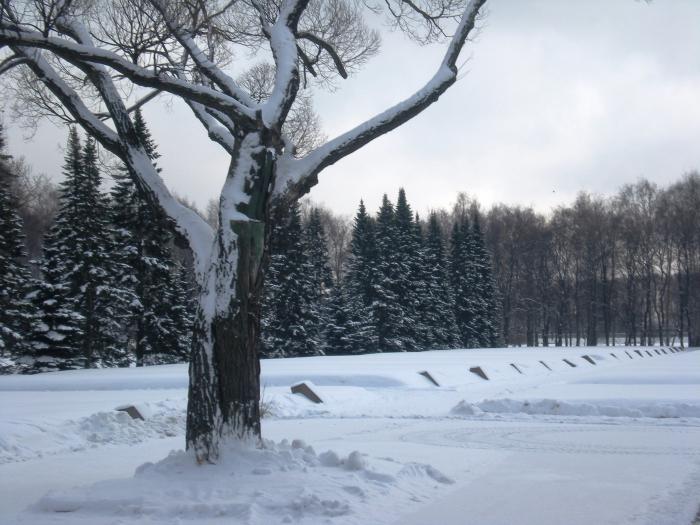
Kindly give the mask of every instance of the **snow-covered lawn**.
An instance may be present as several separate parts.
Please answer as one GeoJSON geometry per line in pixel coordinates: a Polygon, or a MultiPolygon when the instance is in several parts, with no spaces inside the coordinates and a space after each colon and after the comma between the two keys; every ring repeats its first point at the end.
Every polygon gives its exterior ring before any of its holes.
{"type": "Polygon", "coordinates": [[[474,350],[276,360],[263,362],[264,401],[269,413],[262,425],[268,444],[263,450],[242,446],[226,450],[220,465],[197,467],[182,449],[188,372],[183,365],[0,377],[0,523],[61,524],[193,523],[482,524],[690,524],[700,504],[700,352],[600,347],[596,348],[474,350]],[[302,380],[311,386],[324,402],[316,405],[289,388],[302,380]],[[123,404],[136,404],[147,418],[141,422],[113,409],[123,404]],[[489,381],[469,370],[478,366],[489,381]],[[418,373],[426,370],[439,386],[418,373]]]}

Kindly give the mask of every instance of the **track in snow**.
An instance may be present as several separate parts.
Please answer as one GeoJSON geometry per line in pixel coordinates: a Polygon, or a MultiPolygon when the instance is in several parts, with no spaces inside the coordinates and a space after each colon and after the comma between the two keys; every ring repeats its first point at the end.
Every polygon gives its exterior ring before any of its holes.
{"type": "Polygon", "coordinates": [[[434,446],[497,450],[508,450],[540,453],[635,455],[677,456],[700,457],[700,427],[673,425],[614,425],[587,423],[527,422],[523,421],[514,426],[506,422],[486,425],[476,422],[465,422],[464,428],[444,432],[424,431],[407,433],[400,436],[400,441],[434,446]]]}

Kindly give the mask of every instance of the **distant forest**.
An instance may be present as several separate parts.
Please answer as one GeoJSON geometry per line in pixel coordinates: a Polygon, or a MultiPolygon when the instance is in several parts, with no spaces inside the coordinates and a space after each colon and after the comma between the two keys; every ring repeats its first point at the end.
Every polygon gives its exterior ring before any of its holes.
{"type": "MultiPolygon", "coordinates": [[[[423,218],[414,213],[403,190],[398,190],[395,205],[386,194],[379,210],[369,212],[361,202],[354,218],[342,216],[310,202],[274,213],[281,215],[272,236],[263,307],[263,355],[270,357],[513,345],[700,345],[700,175],[692,172],[664,189],[644,180],[623,187],[611,198],[580,193],[573,204],[543,214],[526,207],[499,204],[487,209],[462,192],[451,209],[432,210],[423,218]]],[[[142,203],[123,167],[102,164],[93,142],[71,132],[60,186],[44,175],[34,175],[28,161],[14,158],[6,151],[0,127],[0,357],[5,371],[32,371],[90,366],[121,366],[186,361],[192,323],[194,289],[189,252],[180,249],[164,215],[142,203]],[[102,172],[112,181],[105,191],[102,172]]],[[[159,154],[138,111],[134,121],[155,162],[159,154]]],[[[217,204],[212,200],[201,215],[214,224],[217,219],[217,204]]]]}
{"type": "MultiPolygon", "coordinates": [[[[497,327],[503,344],[535,346],[626,345],[675,345],[700,346],[700,175],[694,171],[664,189],[644,179],[624,186],[614,196],[606,197],[580,193],[571,205],[561,206],[546,214],[528,207],[499,204],[485,210],[475,198],[460,193],[453,208],[434,211],[444,239],[449,239],[455,225],[467,217],[477,217],[491,262],[499,314],[497,327]]],[[[334,278],[340,281],[347,267],[352,224],[328,210],[321,210],[329,240],[329,247],[334,278]]],[[[421,229],[426,232],[428,225],[421,220],[421,229]]]]}

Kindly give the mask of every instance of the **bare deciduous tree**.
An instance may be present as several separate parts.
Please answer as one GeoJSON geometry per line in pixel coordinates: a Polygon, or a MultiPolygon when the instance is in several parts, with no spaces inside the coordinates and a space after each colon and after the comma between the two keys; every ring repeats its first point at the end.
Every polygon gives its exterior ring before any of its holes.
{"type": "Polygon", "coordinates": [[[264,264],[268,247],[270,208],[298,200],[316,184],[319,172],[380,136],[400,126],[434,103],[457,79],[459,55],[486,0],[389,0],[363,3],[352,0],[33,0],[1,0],[0,29],[1,75],[20,68],[41,82],[43,97],[37,102],[76,122],[126,165],[141,195],[167,213],[192,251],[201,291],[192,352],[187,423],[187,445],[200,461],[216,461],[222,438],[260,438],[259,378],[260,306],[264,264]],[[365,15],[379,12],[419,41],[448,40],[443,58],[428,81],[414,95],[329,141],[306,140],[311,132],[295,120],[295,107],[302,111],[305,103],[299,89],[305,81],[331,83],[362,66],[379,48],[379,35],[366,24],[365,15]],[[168,93],[186,102],[212,139],[230,155],[230,163],[219,201],[218,227],[214,230],[200,216],[177,201],[167,189],[134,132],[129,111],[160,93],[168,93]],[[235,73],[237,50],[259,58],[261,70],[235,73]]]}

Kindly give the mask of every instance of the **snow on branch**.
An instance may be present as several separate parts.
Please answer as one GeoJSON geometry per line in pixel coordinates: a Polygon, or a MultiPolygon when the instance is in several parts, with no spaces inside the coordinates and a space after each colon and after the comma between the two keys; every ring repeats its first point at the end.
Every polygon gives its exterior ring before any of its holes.
{"type": "Polygon", "coordinates": [[[122,58],[118,54],[95,47],[72,42],[60,37],[45,36],[38,32],[14,27],[9,27],[3,24],[0,28],[0,45],[32,47],[49,51],[78,67],[86,63],[102,64],[113,69],[138,85],[158,89],[216,109],[230,115],[241,122],[253,124],[255,120],[255,110],[244,105],[235,98],[208,87],[192,83],[144,68],[122,58]]]}
{"type": "MultiPolygon", "coordinates": [[[[126,109],[128,113],[132,113],[160,95],[163,91],[156,89],[154,89],[139,99],[126,109]]],[[[110,118],[109,113],[97,113],[98,118],[105,120],[110,118]]]]}
{"type": "Polygon", "coordinates": [[[471,0],[464,12],[454,35],[451,39],[442,61],[436,73],[423,87],[407,99],[379,114],[312,151],[301,159],[296,159],[288,151],[279,161],[285,168],[278,170],[279,174],[275,183],[275,194],[296,199],[306,193],[317,183],[318,172],[357,150],[378,137],[396,128],[416,116],[433,103],[456,81],[458,70],[456,64],[460,53],[470,33],[474,29],[478,13],[487,0],[471,0]]]}
{"type": "Polygon", "coordinates": [[[226,94],[250,108],[255,108],[257,105],[249,96],[245,91],[241,89],[233,79],[210,60],[197,44],[192,36],[185,30],[174,23],[168,13],[166,5],[160,0],[152,0],[151,4],[156,8],[163,18],[170,32],[189,54],[193,60],[199,71],[218,87],[226,94]]]}
{"type": "Polygon", "coordinates": [[[17,46],[13,50],[26,59],[26,64],[33,73],[62,104],[78,123],[79,121],[87,132],[98,140],[108,150],[117,154],[121,148],[121,144],[118,135],[85,105],[77,94],[60,76],[43,56],[39,50],[17,46]]]}
{"type": "MultiPolygon", "coordinates": [[[[103,65],[92,63],[83,63],[79,65],[99,92],[119,135],[119,150],[113,152],[125,163],[133,177],[136,185],[140,192],[152,205],[161,207],[174,222],[177,230],[187,241],[194,255],[195,269],[199,279],[202,281],[213,239],[213,229],[197,214],[177,201],[168,190],[144,148],[143,144],[139,143],[128,111],[111,77],[103,65]]],[[[82,45],[93,48],[93,42],[89,33],[82,23],[66,17],[61,17],[57,21],[61,30],[82,45]]]]}
{"type": "Polygon", "coordinates": [[[218,144],[229,154],[233,154],[234,137],[230,131],[202,105],[196,102],[185,100],[193,112],[195,116],[205,128],[210,139],[218,144]]]}
{"type": "Polygon", "coordinates": [[[263,122],[269,126],[279,129],[284,121],[296,96],[299,86],[299,77],[296,32],[300,16],[307,7],[309,0],[286,0],[275,23],[266,31],[274,58],[276,66],[274,87],[270,96],[263,106],[262,111],[263,122]]]}

